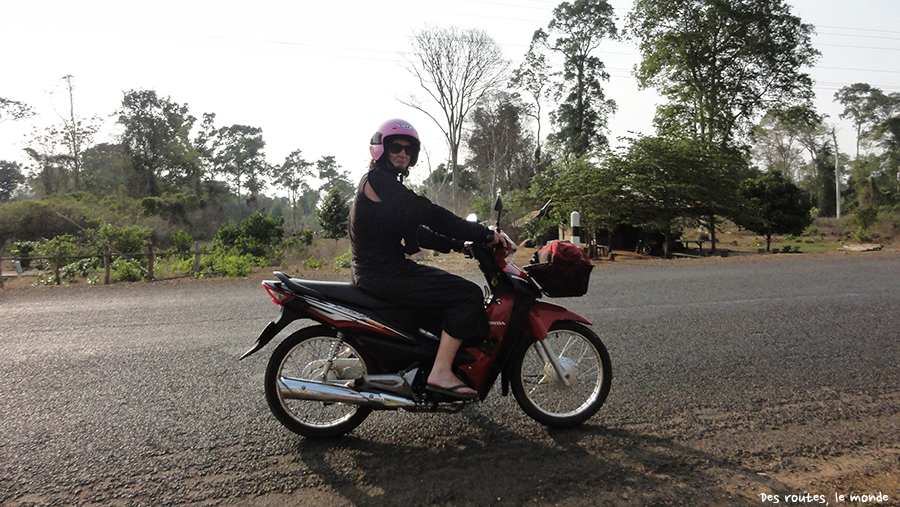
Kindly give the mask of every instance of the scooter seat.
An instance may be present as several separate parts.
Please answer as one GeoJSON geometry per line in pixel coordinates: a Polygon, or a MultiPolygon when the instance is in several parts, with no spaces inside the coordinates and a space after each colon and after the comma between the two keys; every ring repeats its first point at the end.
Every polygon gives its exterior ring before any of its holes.
{"type": "Polygon", "coordinates": [[[381,310],[395,308],[397,306],[382,299],[349,282],[317,281],[292,278],[280,272],[275,272],[276,277],[290,290],[300,294],[304,294],[321,299],[343,303],[360,308],[364,308],[381,310]]]}

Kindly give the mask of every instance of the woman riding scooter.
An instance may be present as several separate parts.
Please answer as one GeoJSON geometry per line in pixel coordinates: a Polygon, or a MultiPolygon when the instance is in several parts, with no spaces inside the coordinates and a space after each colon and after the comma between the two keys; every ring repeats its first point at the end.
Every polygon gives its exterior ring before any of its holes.
{"type": "Polygon", "coordinates": [[[349,225],[352,255],[352,279],[354,284],[403,308],[422,314],[440,314],[442,334],[434,365],[428,377],[426,390],[446,399],[466,400],[478,398],[478,394],[452,371],[453,359],[464,340],[487,337],[489,330],[481,289],[475,283],[437,268],[419,264],[407,257],[424,248],[446,253],[462,250],[464,241],[485,241],[491,245],[508,242],[503,236],[479,224],[468,222],[404,186],[402,182],[416,163],[420,149],[420,141],[416,130],[405,120],[391,119],[380,126],[370,141],[371,160],[368,173],[362,177],[352,206],[349,225]]]}

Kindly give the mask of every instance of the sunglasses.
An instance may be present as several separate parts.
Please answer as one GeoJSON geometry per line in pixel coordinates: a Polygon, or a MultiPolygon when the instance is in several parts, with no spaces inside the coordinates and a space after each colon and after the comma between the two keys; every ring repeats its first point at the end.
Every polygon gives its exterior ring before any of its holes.
{"type": "Polygon", "coordinates": [[[412,157],[415,149],[412,145],[403,145],[395,143],[390,145],[389,148],[390,153],[394,154],[398,154],[402,151],[405,151],[406,155],[412,157]]]}

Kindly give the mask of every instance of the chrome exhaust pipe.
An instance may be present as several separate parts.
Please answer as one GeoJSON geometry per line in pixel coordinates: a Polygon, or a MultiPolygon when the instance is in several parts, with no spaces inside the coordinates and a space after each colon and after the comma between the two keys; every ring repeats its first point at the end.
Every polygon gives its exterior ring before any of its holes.
{"type": "Polygon", "coordinates": [[[315,381],[280,377],[279,382],[279,390],[283,399],[293,399],[352,404],[381,409],[412,409],[417,407],[416,402],[410,399],[383,393],[365,392],[359,392],[343,386],[315,381]]]}

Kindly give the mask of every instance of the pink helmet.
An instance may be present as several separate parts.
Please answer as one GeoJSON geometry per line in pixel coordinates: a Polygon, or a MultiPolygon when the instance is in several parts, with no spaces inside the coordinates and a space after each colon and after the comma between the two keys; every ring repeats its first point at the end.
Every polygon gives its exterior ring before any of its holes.
{"type": "Polygon", "coordinates": [[[383,156],[385,149],[385,143],[391,136],[405,136],[415,147],[414,152],[410,157],[410,167],[416,164],[420,147],[420,141],[417,132],[413,126],[404,120],[400,119],[390,119],[382,124],[370,140],[370,152],[373,160],[377,161],[383,156]]]}

